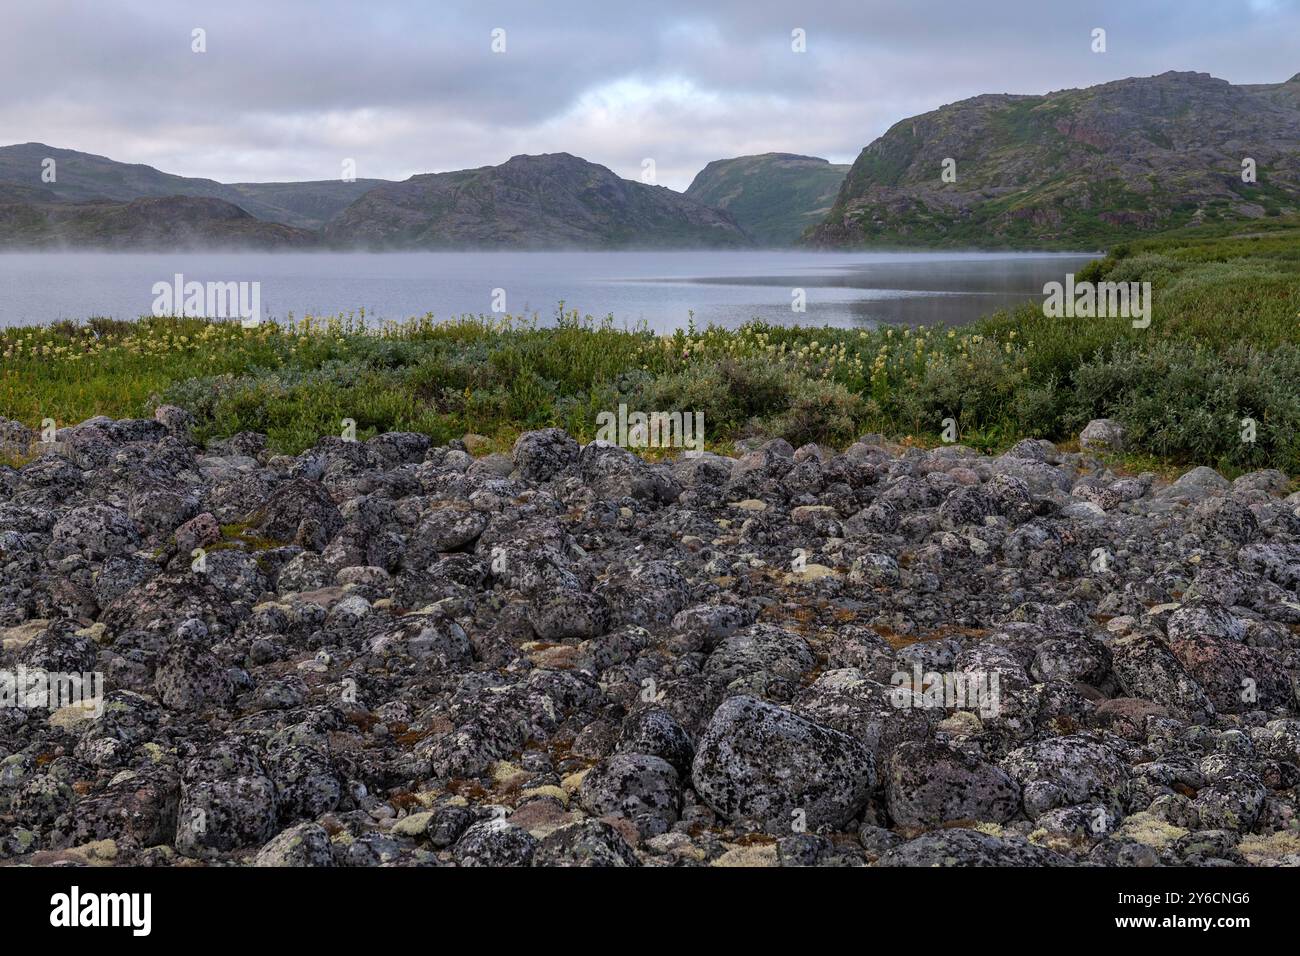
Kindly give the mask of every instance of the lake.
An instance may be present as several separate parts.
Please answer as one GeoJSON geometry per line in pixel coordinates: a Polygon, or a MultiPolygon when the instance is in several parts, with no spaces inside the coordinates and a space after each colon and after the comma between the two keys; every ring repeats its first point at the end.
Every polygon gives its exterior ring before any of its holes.
{"type": "Polygon", "coordinates": [[[619,252],[307,253],[0,253],[0,327],[100,316],[128,319],[151,313],[154,285],[182,273],[188,282],[259,282],[263,317],[343,314],[365,308],[368,317],[400,320],[432,312],[436,317],[492,313],[495,298],[507,314],[553,318],[558,301],[600,318],[612,313],[618,326],[644,323],[658,332],[686,326],[692,309],[697,327],[712,323],[732,327],[756,317],[774,323],[871,328],[879,324],[964,324],[998,309],[1041,297],[1043,285],[1078,269],[1096,254],[917,252],[699,251],[619,252]],[[791,310],[796,289],[804,290],[806,312],[791,310]]]}

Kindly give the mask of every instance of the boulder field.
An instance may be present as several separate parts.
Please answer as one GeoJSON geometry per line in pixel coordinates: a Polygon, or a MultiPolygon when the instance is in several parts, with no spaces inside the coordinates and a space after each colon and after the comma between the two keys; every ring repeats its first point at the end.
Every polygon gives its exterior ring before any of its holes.
{"type": "Polygon", "coordinates": [[[435,447],[424,434],[386,433],[362,442],[327,438],[297,457],[273,455],[259,433],[196,445],[187,412],[165,405],[152,420],[89,419],[40,443],[19,424],[0,421],[0,439],[20,467],[0,466],[0,863],[474,866],[923,865],[1300,865],[1300,499],[1285,474],[1261,470],[1230,481],[1204,467],[1170,481],[1113,473],[1097,455],[1123,441],[1115,423],[1093,423],[1078,453],[1029,439],[994,457],[955,444],[925,451],[866,436],[842,452],[776,440],[741,442],[736,458],[707,453],[654,464],[614,444],[580,444],[556,428],[522,434],[510,453],[473,458],[459,441],[435,447]],[[96,709],[20,693],[31,674],[98,675],[96,709]]]}

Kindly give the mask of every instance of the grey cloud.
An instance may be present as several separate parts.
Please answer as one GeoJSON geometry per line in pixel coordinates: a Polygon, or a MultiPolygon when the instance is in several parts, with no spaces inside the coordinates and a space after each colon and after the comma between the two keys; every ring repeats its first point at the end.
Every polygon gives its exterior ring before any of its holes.
{"type": "Polygon", "coordinates": [[[35,140],[228,181],[331,177],[344,157],[357,158],[360,175],[388,177],[500,162],[514,153],[567,150],[636,177],[643,157],[655,158],[660,182],[681,189],[711,159],[765,150],[798,151],[845,162],[896,120],[980,92],[1038,92],[1175,69],[1207,71],[1235,82],[1278,82],[1300,70],[1293,50],[1300,20],[1298,0],[1098,2],[1085,7],[1032,0],[989,2],[793,0],[658,0],[650,4],[581,0],[437,3],[231,0],[220,4],[50,0],[10,8],[0,46],[0,126],[7,142],[35,140]],[[488,48],[493,27],[506,28],[508,53],[494,56],[488,48]],[[1089,52],[1091,28],[1108,30],[1108,53],[1089,52]],[[207,30],[208,53],[190,52],[190,30],[207,30]],[[790,52],[790,30],[807,30],[808,53],[790,52]]]}

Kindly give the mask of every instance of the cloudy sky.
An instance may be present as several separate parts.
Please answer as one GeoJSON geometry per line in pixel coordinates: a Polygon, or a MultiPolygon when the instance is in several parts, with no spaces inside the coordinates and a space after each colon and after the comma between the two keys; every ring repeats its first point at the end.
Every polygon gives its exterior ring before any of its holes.
{"type": "Polygon", "coordinates": [[[7,4],[0,41],[0,144],[37,141],[227,182],[336,178],[346,157],[355,159],[359,176],[389,178],[498,163],[517,153],[569,151],[637,179],[645,157],[654,159],[660,184],[681,189],[711,159],[779,149],[850,162],[865,144],[902,118],[981,92],[1037,93],[1174,69],[1208,72],[1236,83],[1279,82],[1300,71],[1300,0],[891,0],[363,0],[221,0],[42,0],[7,4]],[[1093,28],[1106,29],[1107,52],[1091,52],[1093,28]],[[806,53],[793,52],[791,35],[798,28],[806,35],[806,53]],[[206,31],[206,53],[192,52],[194,29],[206,31]],[[492,51],[495,29],[504,30],[505,52],[492,51]]]}

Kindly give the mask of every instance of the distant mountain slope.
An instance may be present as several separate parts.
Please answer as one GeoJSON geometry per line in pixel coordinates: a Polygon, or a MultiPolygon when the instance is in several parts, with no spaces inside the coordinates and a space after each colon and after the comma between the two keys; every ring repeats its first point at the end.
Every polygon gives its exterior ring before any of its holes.
{"type": "Polygon", "coordinates": [[[359,179],[352,183],[337,181],[223,184],[212,180],[167,174],[147,165],[122,163],[106,157],[34,143],[0,147],[0,182],[45,189],[61,200],[110,199],[128,201],[141,198],[180,196],[216,198],[239,206],[257,218],[315,230],[370,189],[385,180],[359,179]],[[56,182],[42,182],[42,162],[48,157],[55,161],[56,182]]]}
{"type": "Polygon", "coordinates": [[[706,205],[725,210],[758,243],[765,245],[786,245],[794,243],[808,227],[819,224],[831,209],[849,166],[833,164],[824,159],[784,153],[767,153],[710,162],[692,181],[684,195],[706,205]]]}
{"type": "Polygon", "coordinates": [[[746,246],[751,241],[728,215],[668,189],[623,179],[608,169],[566,153],[515,157],[498,166],[414,176],[403,182],[377,186],[337,216],[325,227],[325,238],[329,243],[370,247],[449,248],[453,247],[584,248],[723,246],[746,246]]]}
{"type": "Polygon", "coordinates": [[[1126,79],[1089,88],[1034,96],[991,94],[968,99],[901,122],[865,148],[854,163],[827,218],[809,237],[814,244],[845,246],[862,244],[1093,245],[1141,232],[1217,220],[1241,220],[1300,209],[1300,75],[1283,84],[1235,86],[1206,74],[1169,72],[1155,77],[1126,79]],[[1242,160],[1248,157],[1257,161],[1258,183],[1242,182],[1242,160]],[[940,181],[946,158],[956,160],[956,183],[940,181]]]}
{"type": "Polygon", "coordinates": [[[48,189],[37,186],[28,186],[6,182],[0,182],[0,203],[43,202],[53,202],[58,201],[58,196],[48,189]]]}
{"type": "Polygon", "coordinates": [[[276,223],[262,222],[231,203],[206,197],[166,197],[117,202],[111,200],[43,202],[0,202],[0,248],[67,248],[90,247],[171,250],[187,248],[298,248],[314,246],[318,237],[313,233],[276,223]]]}
{"type": "Polygon", "coordinates": [[[122,200],[161,196],[205,196],[225,199],[224,186],[212,180],[178,176],[162,172],[147,165],[123,163],[101,156],[53,147],[39,142],[0,147],[0,181],[47,189],[63,200],[111,199],[122,200]],[[43,163],[47,158],[55,161],[56,182],[42,182],[43,163]]]}
{"type": "Polygon", "coordinates": [[[319,230],[331,219],[374,187],[387,184],[388,180],[372,179],[358,179],[353,182],[337,180],[273,183],[240,183],[227,186],[234,196],[231,200],[260,219],[279,222],[305,229],[319,230]]]}

